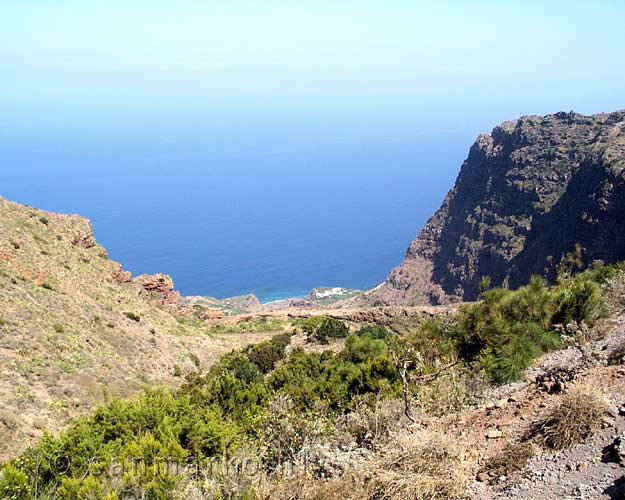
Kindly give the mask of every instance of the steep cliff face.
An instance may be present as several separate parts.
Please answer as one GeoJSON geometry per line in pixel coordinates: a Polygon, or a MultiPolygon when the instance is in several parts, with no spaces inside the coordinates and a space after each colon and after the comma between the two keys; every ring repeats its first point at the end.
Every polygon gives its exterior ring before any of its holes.
{"type": "Polygon", "coordinates": [[[480,135],[472,147],[454,186],[439,209],[409,247],[403,264],[392,271],[385,284],[374,293],[377,300],[384,303],[446,302],[475,299],[479,293],[479,284],[483,276],[489,276],[493,285],[518,286],[528,281],[531,274],[539,273],[552,279],[562,258],[581,244],[584,265],[598,259],[607,262],[625,259],[625,111],[586,116],[574,113],[559,113],[542,117],[528,116],[501,124],[488,135],[480,135]]]}

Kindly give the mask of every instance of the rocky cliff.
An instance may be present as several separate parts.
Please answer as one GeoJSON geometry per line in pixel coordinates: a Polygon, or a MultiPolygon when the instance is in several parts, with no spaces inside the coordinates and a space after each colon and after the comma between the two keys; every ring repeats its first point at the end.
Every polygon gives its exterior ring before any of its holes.
{"type": "Polygon", "coordinates": [[[489,275],[492,284],[515,287],[528,281],[531,274],[542,274],[553,280],[559,264],[580,245],[582,265],[598,260],[609,262],[625,259],[625,111],[589,116],[563,112],[545,116],[528,116],[502,123],[489,134],[479,136],[462,166],[454,187],[447,195],[442,205],[409,247],[403,264],[392,271],[386,282],[371,294],[375,301],[383,303],[441,303],[460,300],[473,300],[478,296],[481,278],[489,275]]]}

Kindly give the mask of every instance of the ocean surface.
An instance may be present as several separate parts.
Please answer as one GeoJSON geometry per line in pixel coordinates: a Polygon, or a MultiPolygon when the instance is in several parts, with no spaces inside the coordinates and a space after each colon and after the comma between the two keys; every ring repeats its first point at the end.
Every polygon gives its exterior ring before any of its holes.
{"type": "Polygon", "coordinates": [[[117,111],[105,119],[88,115],[50,114],[28,120],[18,114],[3,116],[0,146],[0,196],[50,211],[79,214],[92,220],[97,240],[133,274],[163,272],[171,275],[182,294],[227,297],[254,292],[263,302],[307,294],[315,286],[337,286],[365,289],[382,282],[392,268],[400,263],[407,247],[451,187],[476,132],[477,125],[455,124],[395,116],[380,119],[379,113],[338,115],[325,112],[228,113],[222,109],[218,114],[174,114],[135,117],[117,111]]]}

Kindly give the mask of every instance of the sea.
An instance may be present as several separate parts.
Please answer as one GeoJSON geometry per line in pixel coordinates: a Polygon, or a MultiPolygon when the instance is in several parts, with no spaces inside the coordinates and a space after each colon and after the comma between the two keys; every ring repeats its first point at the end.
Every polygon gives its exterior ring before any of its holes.
{"type": "Polygon", "coordinates": [[[393,267],[399,265],[409,244],[450,190],[469,148],[483,124],[417,112],[382,112],[374,106],[362,111],[319,108],[300,104],[300,108],[244,107],[233,109],[171,111],[121,109],[65,112],[59,107],[5,115],[0,122],[0,196],[49,211],[80,214],[92,221],[98,242],[132,274],[163,272],[172,276],[176,287],[185,295],[202,295],[222,298],[253,293],[265,302],[306,295],[314,287],[337,286],[365,290],[383,281],[393,267]]]}

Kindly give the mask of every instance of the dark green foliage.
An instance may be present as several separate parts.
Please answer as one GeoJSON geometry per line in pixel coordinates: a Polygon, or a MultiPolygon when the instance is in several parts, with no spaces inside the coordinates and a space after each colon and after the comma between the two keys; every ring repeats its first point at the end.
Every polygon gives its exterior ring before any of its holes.
{"type": "Polygon", "coordinates": [[[480,282],[480,292],[481,294],[488,290],[490,288],[491,284],[491,278],[488,276],[483,276],[480,282]]]}
{"type": "Polygon", "coordinates": [[[496,289],[483,292],[481,302],[462,307],[453,328],[453,336],[457,342],[459,355],[468,362],[474,362],[497,382],[504,382],[516,379],[538,356],[559,346],[561,340],[554,327],[558,324],[579,323],[584,322],[591,324],[604,314],[605,308],[599,284],[589,278],[609,275],[598,267],[572,278],[562,279],[557,286],[549,288],[541,277],[533,277],[528,285],[517,290],[496,289]]]}
{"type": "Polygon", "coordinates": [[[49,224],[49,221],[47,217],[42,216],[38,218],[40,219],[39,220],[42,224],[47,225],[49,224]]]}
{"type": "Polygon", "coordinates": [[[31,498],[32,490],[31,483],[27,474],[11,464],[7,464],[2,470],[2,476],[0,480],[0,498],[11,500],[18,500],[31,498]]]}
{"type": "Polygon", "coordinates": [[[595,282],[582,279],[578,277],[567,281],[563,283],[557,288],[556,293],[554,314],[552,320],[554,324],[568,324],[573,322],[580,323],[583,321],[591,323],[602,317],[606,314],[606,307],[602,297],[600,285],[595,282]]]}
{"type": "Polygon", "coordinates": [[[140,316],[132,312],[124,312],[124,316],[125,316],[129,319],[136,322],[140,322],[141,318],[140,316]]]}
{"type": "Polygon", "coordinates": [[[276,363],[284,358],[287,346],[290,344],[290,336],[285,334],[275,336],[270,340],[251,346],[246,349],[246,354],[249,360],[257,366],[261,373],[265,374],[270,372],[275,367],[276,363]]]}
{"type": "Polygon", "coordinates": [[[334,318],[328,317],[314,317],[316,318],[311,318],[304,324],[303,329],[307,334],[309,340],[316,340],[323,344],[327,344],[329,340],[334,339],[346,338],[349,334],[349,327],[343,322],[334,318]]]}
{"type": "Polygon", "coordinates": [[[516,379],[521,372],[527,368],[537,356],[559,345],[559,337],[552,327],[550,320],[553,314],[554,303],[553,294],[541,278],[533,277],[528,285],[514,292],[502,288],[484,292],[482,302],[461,308],[454,333],[457,340],[459,353],[462,358],[470,362],[475,362],[497,382],[504,382],[516,379]]]}
{"type": "Polygon", "coordinates": [[[369,325],[361,328],[357,331],[355,335],[361,337],[366,335],[373,339],[386,340],[390,337],[390,334],[386,328],[382,326],[378,325],[369,325]]]}

